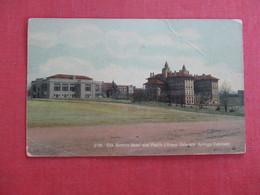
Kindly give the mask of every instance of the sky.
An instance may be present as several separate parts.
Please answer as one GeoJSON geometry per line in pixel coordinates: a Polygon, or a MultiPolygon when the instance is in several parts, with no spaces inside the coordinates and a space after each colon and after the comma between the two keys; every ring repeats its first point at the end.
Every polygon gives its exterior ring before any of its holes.
{"type": "Polygon", "coordinates": [[[160,73],[166,61],[172,71],[181,69],[183,64],[191,74],[210,74],[215,77],[219,78],[219,87],[224,82],[230,83],[233,91],[244,90],[243,77],[242,21],[238,20],[200,20],[148,19],[39,19],[35,18],[29,20],[28,35],[28,83],[37,78],[44,78],[56,74],[64,74],[83,75],[91,77],[96,81],[111,82],[114,80],[116,84],[123,85],[133,85],[137,87],[142,87],[151,72],[160,73]]]}

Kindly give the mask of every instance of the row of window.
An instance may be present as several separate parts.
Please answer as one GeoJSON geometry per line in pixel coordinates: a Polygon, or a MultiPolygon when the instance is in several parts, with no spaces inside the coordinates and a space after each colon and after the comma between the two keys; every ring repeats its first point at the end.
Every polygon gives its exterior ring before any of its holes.
{"type": "MultiPolygon", "coordinates": [[[[68,85],[67,83],[63,83],[62,86],[62,91],[76,91],[76,84],[72,84],[68,85]]],[[[61,91],[61,83],[54,83],[54,91],[61,91]]]]}
{"type": "Polygon", "coordinates": [[[188,97],[190,96],[186,97],[186,103],[189,104],[194,104],[194,97],[188,97]]]}
{"type": "Polygon", "coordinates": [[[193,87],[193,81],[187,81],[189,80],[185,81],[185,86],[186,90],[187,88],[192,89],[193,87]]]}
{"type": "Polygon", "coordinates": [[[217,91],[218,87],[218,83],[212,83],[212,89],[216,89],[217,91]]]}
{"type": "MultiPolygon", "coordinates": [[[[57,98],[76,98],[76,94],[54,94],[54,97],[57,98]]],[[[86,94],[85,97],[86,98],[91,98],[91,95],[90,94],[86,94]]],[[[101,95],[98,93],[94,95],[96,96],[94,97],[98,97],[101,95]]]]}
{"type": "Polygon", "coordinates": [[[187,95],[194,95],[194,91],[188,90],[186,90],[185,93],[187,95]]]}
{"type": "Polygon", "coordinates": [[[193,85],[191,84],[186,84],[185,87],[187,89],[193,89],[193,85]]]}
{"type": "Polygon", "coordinates": [[[54,97],[57,98],[76,98],[76,94],[54,94],[54,97]]]}
{"type": "MultiPolygon", "coordinates": [[[[91,95],[89,94],[85,94],[85,98],[91,98],[91,95]]],[[[100,94],[98,92],[96,95],[95,93],[95,98],[100,97],[100,94]]]]}
{"type": "MultiPolygon", "coordinates": [[[[76,91],[76,84],[70,84],[70,85],[66,83],[63,83],[61,86],[61,83],[54,83],[54,91],[61,91],[62,88],[62,91],[76,91]]],[[[85,91],[91,91],[91,84],[85,84],[85,91]]],[[[99,91],[100,90],[100,86],[99,85],[95,85],[95,91],[99,91]]]]}
{"type": "Polygon", "coordinates": [[[43,90],[43,91],[47,91],[47,87],[48,87],[47,83],[45,83],[40,87],[38,84],[38,87],[35,85],[32,86],[32,91],[35,92],[37,91],[37,87],[39,92],[40,88],[43,90]]]}
{"type": "MultiPolygon", "coordinates": [[[[91,91],[91,84],[85,84],[85,91],[91,91]]],[[[95,91],[99,91],[100,90],[100,86],[99,85],[95,85],[95,91]]]]}

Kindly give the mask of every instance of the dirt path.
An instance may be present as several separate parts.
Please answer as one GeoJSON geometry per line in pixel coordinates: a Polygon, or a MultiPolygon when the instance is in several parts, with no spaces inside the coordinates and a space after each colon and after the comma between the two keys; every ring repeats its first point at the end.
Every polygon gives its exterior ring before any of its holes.
{"type": "Polygon", "coordinates": [[[244,121],[242,117],[238,117],[236,120],[203,122],[167,123],[153,123],[130,125],[104,126],[72,127],[38,128],[31,128],[27,129],[27,147],[28,155],[33,156],[105,156],[110,155],[114,156],[131,155],[174,155],[197,154],[203,154],[210,153],[214,154],[227,153],[243,153],[245,145],[245,136],[244,121]]]}

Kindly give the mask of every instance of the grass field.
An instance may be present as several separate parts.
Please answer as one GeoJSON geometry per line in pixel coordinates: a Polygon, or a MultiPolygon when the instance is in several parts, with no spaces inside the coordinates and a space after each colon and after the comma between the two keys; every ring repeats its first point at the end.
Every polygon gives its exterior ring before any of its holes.
{"type": "Polygon", "coordinates": [[[168,103],[162,102],[147,101],[147,102],[134,103],[137,105],[147,106],[154,107],[159,107],[168,109],[172,109],[181,111],[194,112],[199,113],[214,114],[219,115],[238,116],[244,116],[244,108],[242,107],[235,108],[233,107],[229,107],[228,110],[233,109],[233,112],[225,112],[223,105],[218,112],[216,109],[216,107],[211,108],[208,106],[209,107],[204,106],[203,108],[199,108],[197,105],[193,106],[185,106],[181,107],[180,105],[176,106],[175,104],[172,104],[172,106],[169,106],[168,103]]]}
{"type": "Polygon", "coordinates": [[[168,109],[173,109],[182,111],[193,112],[211,114],[223,115],[234,116],[244,116],[244,108],[240,106],[234,107],[236,106],[229,106],[228,109],[228,112],[225,112],[224,107],[220,105],[220,110],[218,111],[216,110],[216,106],[211,108],[209,107],[211,106],[205,106],[204,104],[203,108],[199,108],[198,105],[186,106],[181,107],[180,105],[177,106],[173,103],[171,107],[167,102],[145,101],[141,102],[134,102],[128,99],[123,99],[103,98],[89,98],[87,99],[66,99],[69,101],[78,101],[97,102],[116,103],[129,104],[142,106],[155,107],[163,108],[168,109]],[[229,111],[231,109],[233,109],[233,113],[229,111]]]}
{"type": "Polygon", "coordinates": [[[85,126],[108,125],[114,125],[127,124],[157,122],[189,122],[198,121],[221,120],[233,119],[237,117],[205,114],[177,111],[176,110],[157,107],[141,106],[128,104],[118,103],[95,102],[87,101],[65,100],[29,100],[27,103],[27,127],[44,127],[67,126],[85,126]]]}

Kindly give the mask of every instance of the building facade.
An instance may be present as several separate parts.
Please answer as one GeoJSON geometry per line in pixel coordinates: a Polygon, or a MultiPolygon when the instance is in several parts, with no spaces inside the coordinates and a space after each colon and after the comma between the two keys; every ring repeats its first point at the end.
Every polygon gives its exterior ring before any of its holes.
{"type": "Polygon", "coordinates": [[[107,83],[103,82],[101,86],[102,88],[102,97],[107,98],[116,98],[119,92],[118,91],[116,83],[114,81],[111,83],[107,83]]]}
{"type": "Polygon", "coordinates": [[[129,95],[133,94],[134,90],[135,87],[132,85],[117,85],[114,81],[111,83],[102,83],[102,97],[109,98],[115,98],[124,99],[129,98],[129,95]]]}
{"type": "Polygon", "coordinates": [[[88,98],[93,98],[100,97],[101,95],[101,85],[102,83],[98,81],[94,81],[92,78],[84,76],[74,75],[68,75],[58,74],[46,78],[42,78],[36,79],[37,80],[31,82],[31,85],[29,91],[29,97],[34,98],[83,98],[81,99],[88,98]]]}
{"type": "Polygon", "coordinates": [[[195,76],[195,81],[194,85],[195,87],[196,101],[201,104],[205,104],[214,105],[219,103],[218,86],[218,79],[215,78],[210,75],[206,75],[204,74],[200,76],[195,76]]]}
{"type": "Polygon", "coordinates": [[[177,71],[172,72],[169,67],[167,61],[162,69],[162,73],[158,74],[150,73],[150,77],[146,79],[149,81],[144,84],[147,95],[150,100],[164,101],[168,101],[171,103],[192,105],[197,104],[206,104],[215,105],[219,104],[218,89],[218,79],[209,75],[200,75],[202,76],[195,75],[191,75],[186,69],[185,65],[183,65],[182,69],[177,72],[177,71]]]}

